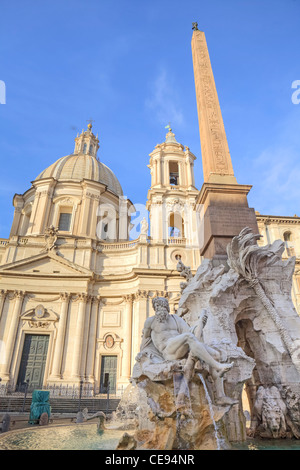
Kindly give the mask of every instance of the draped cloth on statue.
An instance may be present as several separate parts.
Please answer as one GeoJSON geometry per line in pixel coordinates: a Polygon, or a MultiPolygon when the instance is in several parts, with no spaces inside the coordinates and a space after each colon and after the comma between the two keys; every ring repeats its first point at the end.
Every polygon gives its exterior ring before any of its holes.
{"type": "Polygon", "coordinates": [[[31,405],[30,410],[29,424],[37,424],[39,419],[43,413],[47,413],[50,418],[51,410],[49,399],[50,391],[38,390],[34,390],[32,394],[32,401],[31,405]]]}

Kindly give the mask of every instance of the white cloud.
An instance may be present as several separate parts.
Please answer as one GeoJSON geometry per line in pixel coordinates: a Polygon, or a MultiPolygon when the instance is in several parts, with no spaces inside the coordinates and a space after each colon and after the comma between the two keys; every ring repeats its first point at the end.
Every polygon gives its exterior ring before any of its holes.
{"type": "Polygon", "coordinates": [[[260,153],[260,155],[253,160],[253,168],[256,174],[259,175],[259,184],[256,184],[253,189],[256,194],[255,199],[255,207],[262,213],[267,213],[279,215],[300,215],[300,206],[299,202],[300,198],[300,141],[298,129],[299,121],[299,117],[295,120],[293,115],[293,119],[288,119],[282,127],[280,132],[274,139],[274,143],[269,147],[260,153]]]}
{"type": "Polygon", "coordinates": [[[145,105],[153,114],[159,123],[166,125],[170,122],[171,126],[181,126],[184,122],[184,117],[180,108],[178,94],[165,68],[162,68],[157,77],[153,82],[151,86],[151,92],[150,97],[146,99],[145,105]]]}

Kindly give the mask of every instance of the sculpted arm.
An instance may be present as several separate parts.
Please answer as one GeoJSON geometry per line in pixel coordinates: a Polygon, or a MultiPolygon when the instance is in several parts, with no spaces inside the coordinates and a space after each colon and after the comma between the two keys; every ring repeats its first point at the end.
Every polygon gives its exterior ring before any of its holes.
{"type": "Polygon", "coordinates": [[[153,321],[153,317],[150,317],[145,321],[144,326],[142,333],[142,338],[140,350],[142,351],[148,344],[151,339],[151,334],[152,328],[151,326],[153,321]]]}
{"type": "Polygon", "coordinates": [[[177,320],[180,326],[181,333],[189,332],[193,333],[199,340],[202,336],[202,332],[205,325],[207,321],[207,317],[208,317],[206,309],[203,309],[201,313],[198,321],[195,325],[191,327],[187,324],[183,318],[177,316],[177,320]]]}

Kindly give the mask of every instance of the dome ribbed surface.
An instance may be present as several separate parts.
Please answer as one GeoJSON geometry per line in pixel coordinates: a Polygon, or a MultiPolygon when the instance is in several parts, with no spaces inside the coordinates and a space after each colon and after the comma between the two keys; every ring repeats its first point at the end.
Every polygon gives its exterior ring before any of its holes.
{"type": "Polygon", "coordinates": [[[53,177],[58,180],[74,180],[81,181],[85,179],[99,182],[107,186],[109,190],[119,196],[123,195],[122,187],[114,173],[104,164],[98,161],[94,156],[82,154],[80,155],[69,155],[61,158],[51,165],[37,176],[36,180],[53,177]]]}

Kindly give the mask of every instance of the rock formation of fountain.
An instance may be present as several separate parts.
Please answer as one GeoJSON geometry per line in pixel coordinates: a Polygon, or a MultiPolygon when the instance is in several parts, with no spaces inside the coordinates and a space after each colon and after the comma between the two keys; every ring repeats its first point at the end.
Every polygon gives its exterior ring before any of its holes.
{"type": "Polygon", "coordinates": [[[134,436],[137,449],[230,449],[230,442],[240,442],[246,439],[246,423],[242,405],[242,391],[245,386],[250,406],[251,414],[250,435],[271,438],[289,437],[300,438],[300,403],[299,399],[300,359],[300,319],[294,307],[291,297],[292,277],[296,259],[281,260],[285,245],[280,240],[261,248],[257,244],[258,235],[253,235],[250,229],[246,228],[228,245],[228,263],[215,265],[212,260],[204,260],[193,277],[189,268],[179,262],[177,268],[186,281],[181,284],[182,294],[176,315],[169,315],[167,299],[163,298],[153,298],[155,315],[146,319],[140,353],[137,357],[132,376],[132,382],[120,404],[116,416],[121,420],[126,417],[126,423],[133,423],[136,428],[134,436]],[[165,328],[163,322],[169,322],[165,328]]]}

